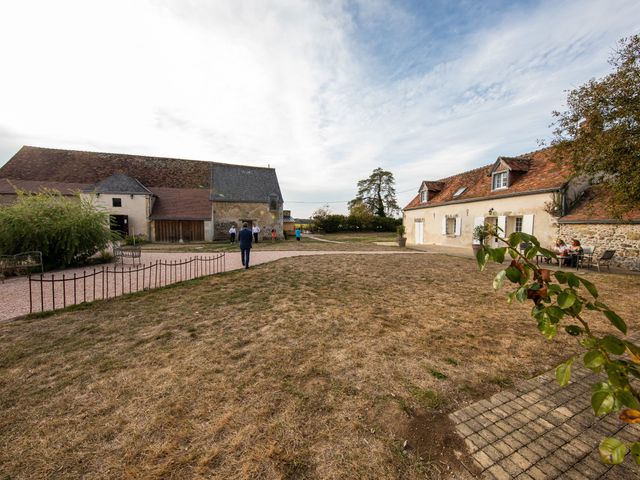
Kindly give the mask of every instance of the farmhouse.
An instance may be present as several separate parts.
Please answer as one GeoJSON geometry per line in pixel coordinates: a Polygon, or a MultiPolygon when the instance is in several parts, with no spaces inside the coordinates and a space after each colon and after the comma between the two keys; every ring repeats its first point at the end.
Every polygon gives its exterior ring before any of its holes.
{"type": "Polygon", "coordinates": [[[269,234],[273,228],[279,237],[283,235],[283,201],[275,169],[201,161],[144,156],[54,149],[24,146],[0,169],[0,204],[15,201],[18,190],[36,192],[45,189],[56,189],[66,196],[79,192],[110,213],[118,230],[125,234],[141,236],[152,241],[168,242],[185,241],[207,241],[226,238],[230,226],[245,223],[256,225],[269,234]]]}
{"type": "Polygon", "coordinates": [[[412,246],[429,244],[457,247],[467,247],[473,244],[472,233],[475,226],[487,223],[498,227],[507,235],[519,231],[536,235],[544,246],[551,247],[557,238],[569,239],[576,238],[586,245],[595,247],[597,255],[608,249],[617,250],[612,264],[640,271],[640,212],[636,211],[621,219],[614,219],[608,211],[606,194],[600,189],[590,186],[588,179],[571,177],[569,165],[553,162],[553,149],[547,148],[517,157],[500,157],[490,165],[438,180],[423,180],[416,195],[404,209],[403,220],[407,235],[407,244],[412,246]]]}

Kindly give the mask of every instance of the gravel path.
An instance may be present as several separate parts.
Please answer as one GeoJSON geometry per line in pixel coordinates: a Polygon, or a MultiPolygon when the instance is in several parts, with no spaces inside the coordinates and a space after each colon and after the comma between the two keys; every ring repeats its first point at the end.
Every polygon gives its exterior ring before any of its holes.
{"type": "MultiPolygon", "coordinates": [[[[137,276],[133,275],[110,274],[103,289],[102,267],[113,270],[113,263],[96,268],[95,298],[112,297],[131,292],[135,292],[151,286],[175,283],[194,276],[193,265],[191,271],[187,266],[168,269],[159,274],[154,267],[146,270],[144,274],[140,271],[137,276]]],[[[4,284],[0,284],[0,322],[28,314],[30,309],[29,284],[26,276],[7,278],[4,284]]],[[[379,255],[395,255],[422,254],[414,251],[397,252],[375,251],[256,251],[251,253],[251,265],[257,265],[288,257],[318,255],[351,255],[356,254],[379,255]]],[[[171,262],[181,262],[197,256],[202,259],[213,259],[217,254],[173,253],[165,253],[143,252],[143,263],[148,266],[158,261],[171,262]]],[[[55,284],[55,307],[60,308],[66,301],[67,305],[74,303],[73,281],[67,283],[64,293],[60,282],[55,284]]],[[[44,283],[44,296],[41,301],[39,287],[33,293],[34,311],[39,311],[43,305],[45,311],[53,308],[51,289],[51,283],[44,283]]],[[[94,284],[89,279],[84,285],[82,281],[76,281],[76,299],[78,304],[84,300],[91,301],[94,297],[94,284]]],[[[50,279],[52,274],[57,279],[61,279],[63,274],[68,279],[93,272],[93,268],[77,268],[49,272],[44,275],[44,279],[50,279]]],[[[242,268],[239,252],[227,252],[225,256],[226,272],[242,268]]],[[[213,273],[213,262],[209,262],[209,272],[213,273]]],[[[131,266],[129,262],[125,264],[125,269],[131,266]]],[[[201,269],[207,262],[200,262],[201,269]]]]}

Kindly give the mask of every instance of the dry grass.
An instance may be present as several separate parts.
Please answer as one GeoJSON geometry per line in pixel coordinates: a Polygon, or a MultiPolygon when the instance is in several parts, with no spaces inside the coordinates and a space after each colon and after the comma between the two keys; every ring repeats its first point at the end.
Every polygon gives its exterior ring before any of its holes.
{"type": "MultiPolygon", "coordinates": [[[[578,348],[565,334],[551,343],[540,337],[527,313],[529,307],[506,305],[502,294],[491,292],[491,273],[479,274],[471,260],[437,255],[403,256],[349,256],[293,258],[184,285],[94,305],[86,309],[0,325],[0,465],[4,478],[379,478],[438,478],[447,466],[457,472],[459,467],[447,450],[462,447],[454,442],[444,413],[551,367],[578,348]],[[403,453],[401,445],[407,438],[412,448],[403,453]]],[[[620,301],[618,312],[637,328],[637,298],[640,276],[591,275],[608,302],[620,301]]]]}

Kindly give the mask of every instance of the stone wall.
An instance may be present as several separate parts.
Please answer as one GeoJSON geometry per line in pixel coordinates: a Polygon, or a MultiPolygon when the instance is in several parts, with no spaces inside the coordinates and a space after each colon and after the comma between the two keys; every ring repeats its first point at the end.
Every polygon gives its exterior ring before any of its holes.
{"type": "Polygon", "coordinates": [[[256,224],[261,228],[260,239],[264,240],[271,239],[271,229],[275,229],[277,238],[283,238],[283,212],[282,205],[279,205],[278,210],[270,212],[268,203],[252,203],[214,202],[212,207],[213,209],[213,235],[215,240],[228,239],[228,231],[233,223],[238,229],[242,227],[242,222],[246,221],[254,225],[256,224]]]}
{"type": "Polygon", "coordinates": [[[594,258],[598,258],[606,250],[616,250],[616,254],[610,265],[640,272],[640,224],[558,224],[558,237],[568,242],[574,238],[579,240],[583,246],[595,246],[595,253],[594,258]]]}

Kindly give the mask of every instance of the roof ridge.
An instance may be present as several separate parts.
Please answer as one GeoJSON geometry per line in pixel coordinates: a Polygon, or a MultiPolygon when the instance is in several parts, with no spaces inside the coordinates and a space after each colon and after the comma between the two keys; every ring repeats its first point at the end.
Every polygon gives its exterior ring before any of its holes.
{"type": "Polygon", "coordinates": [[[236,166],[240,167],[261,169],[270,170],[275,170],[275,167],[268,167],[229,163],[223,162],[219,162],[208,160],[182,158],[157,156],[126,153],[120,153],[99,151],[85,150],[67,149],[35,146],[31,145],[23,145],[21,149],[25,148],[39,150],[45,150],[63,152],[73,152],[91,154],[96,154],[112,156],[117,156],[134,157],[148,159],[173,160],[192,162],[207,163],[214,165],[236,166]]]}

